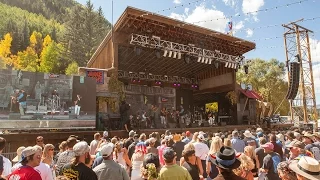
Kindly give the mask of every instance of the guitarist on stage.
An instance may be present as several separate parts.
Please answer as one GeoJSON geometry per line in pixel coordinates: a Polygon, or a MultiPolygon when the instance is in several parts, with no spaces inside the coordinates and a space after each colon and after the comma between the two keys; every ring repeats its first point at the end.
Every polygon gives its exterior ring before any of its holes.
{"type": "Polygon", "coordinates": [[[20,114],[23,115],[25,114],[26,104],[27,97],[27,93],[22,89],[21,91],[20,89],[20,93],[17,99],[19,103],[19,106],[20,114]]]}

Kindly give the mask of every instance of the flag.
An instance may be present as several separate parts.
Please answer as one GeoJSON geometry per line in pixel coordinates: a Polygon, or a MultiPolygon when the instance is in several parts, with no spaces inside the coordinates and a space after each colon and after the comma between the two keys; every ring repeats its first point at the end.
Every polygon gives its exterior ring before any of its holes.
{"type": "Polygon", "coordinates": [[[232,25],[233,26],[231,21],[228,22],[229,31],[233,30],[232,29],[232,25]]]}

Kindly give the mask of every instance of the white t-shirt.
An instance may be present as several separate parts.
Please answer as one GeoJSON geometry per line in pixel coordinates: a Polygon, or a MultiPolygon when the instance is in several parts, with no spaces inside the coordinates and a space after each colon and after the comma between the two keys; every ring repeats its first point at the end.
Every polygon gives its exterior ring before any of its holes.
{"type": "Polygon", "coordinates": [[[201,159],[202,160],[206,160],[206,158],[209,152],[209,149],[207,145],[201,142],[196,142],[194,143],[195,149],[195,155],[201,159]]]}
{"type": "Polygon", "coordinates": [[[2,175],[5,176],[9,176],[7,175],[11,174],[11,172],[12,164],[10,160],[5,157],[1,155],[0,156],[4,157],[3,158],[3,171],[2,175]]]}
{"type": "Polygon", "coordinates": [[[97,148],[99,141],[97,140],[93,140],[90,144],[90,153],[91,155],[95,155],[95,152],[97,148]]]}
{"type": "MultiPolygon", "coordinates": [[[[34,168],[40,175],[42,179],[43,180],[54,180],[53,178],[53,174],[51,168],[50,170],[50,166],[44,163],[40,162],[40,165],[34,168]]],[[[17,169],[23,165],[20,163],[18,163],[14,165],[11,170],[12,172],[16,170],[17,169]]]]}

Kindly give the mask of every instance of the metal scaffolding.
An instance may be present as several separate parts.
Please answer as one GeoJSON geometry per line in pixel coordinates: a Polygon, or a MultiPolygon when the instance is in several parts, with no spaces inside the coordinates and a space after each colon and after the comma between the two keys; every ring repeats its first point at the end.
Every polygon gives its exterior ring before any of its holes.
{"type": "Polygon", "coordinates": [[[304,20],[300,18],[300,20],[287,24],[281,25],[286,28],[286,32],[284,34],[284,42],[286,57],[287,61],[286,62],[288,73],[288,78],[290,77],[290,73],[289,66],[290,62],[296,61],[297,54],[300,58],[300,81],[298,93],[295,99],[290,101],[291,119],[298,118],[296,117],[303,119],[305,124],[313,120],[315,124],[314,128],[317,129],[318,125],[317,120],[318,118],[316,106],[316,101],[313,76],[312,65],[309,37],[309,33],[314,33],[310,30],[297,24],[297,22],[304,20]]]}

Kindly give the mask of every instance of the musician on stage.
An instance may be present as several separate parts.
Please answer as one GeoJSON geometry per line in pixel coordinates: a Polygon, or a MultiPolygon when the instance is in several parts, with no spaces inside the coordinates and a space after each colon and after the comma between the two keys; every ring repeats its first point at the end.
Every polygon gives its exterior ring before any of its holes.
{"type": "Polygon", "coordinates": [[[167,116],[168,112],[164,106],[161,110],[160,115],[161,123],[164,129],[165,128],[167,127],[167,116]]]}
{"type": "Polygon", "coordinates": [[[19,103],[19,107],[20,113],[21,115],[25,115],[26,105],[27,105],[26,103],[27,97],[27,93],[22,89],[21,88],[20,93],[17,99],[19,103]]]}
{"type": "Polygon", "coordinates": [[[18,99],[19,95],[19,90],[15,90],[13,94],[11,96],[10,111],[11,112],[18,113],[19,111],[19,103],[17,99],[18,99]]]}
{"type": "MultiPolygon", "coordinates": [[[[82,102],[82,98],[78,93],[75,101],[75,114],[77,115],[77,119],[79,117],[80,113],[81,106],[82,102]]],[[[57,96],[56,94],[55,96],[57,96]]]]}
{"type": "Polygon", "coordinates": [[[157,108],[155,105],[151,105],[151,108],[149,110],[149,116],[151,123],[151,128],[157,128],[157,126],[155,120],[155,119],[157,108]]]}

